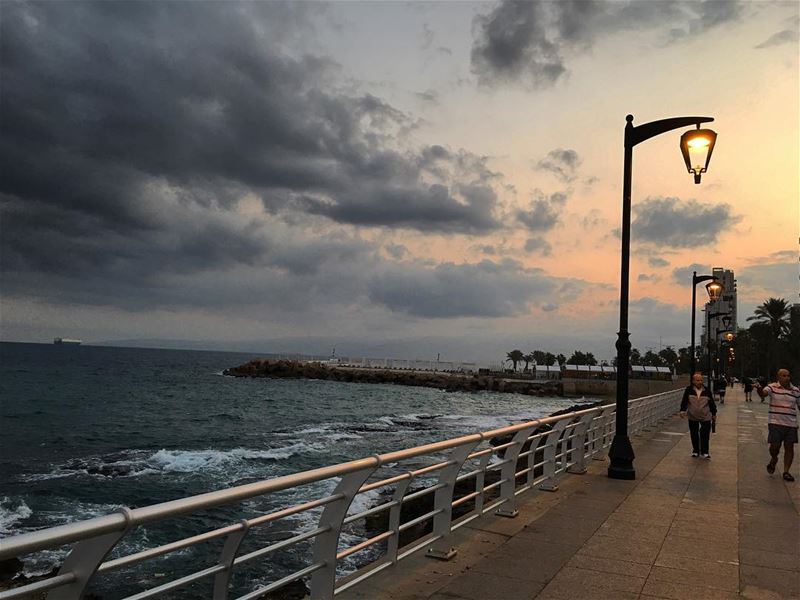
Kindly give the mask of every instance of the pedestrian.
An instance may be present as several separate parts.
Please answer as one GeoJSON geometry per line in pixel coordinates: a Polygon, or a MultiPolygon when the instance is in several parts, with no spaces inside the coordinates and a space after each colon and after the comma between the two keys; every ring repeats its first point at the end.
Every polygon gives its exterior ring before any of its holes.
{"type": "Polygon", "coordinates": [[[745,398],[746,402],[752,402],[752,398],[753,384],[752,380],[748,377],[745,377],[743,383],[745,398]]]}
{"type": "Polygon", "coordinates": [[[726,392],[727,384],[727,380],[722,376],[720,376],[716,383],[717,392],[719,396],[720,403],[724,405],[726,392]]]}
{"type": "Polygon", "coordinates": [[[711,392],[703,383],[703,375],[699,372],[692,375],[692,384],[685,389],[680,408],[680,416],[688,419],[688,423],[692,446],[692,457],[701,456],[705,459],[710,459],[709,446],[709,441],[712,423],[716,421],[717,408],[711,392]]]}
{"type": "Polygon", "coordinates": [[[764,386],[759,383],[756,387],[757,392],[762,399],[769,397],[768,437],[770,460],[766,467],[769,474],[773,474],[777,463],[781,445],[784,449],[783,465],[784,465],[783,477],[785,481],[796,481],[789,471],[793,461],[794,447],[798,440],[798,426],[797,413],[800,408],[800,388],[792,384],[790,373],[787,369],[778,369],[777,374],[777,382],[764,386]]]}
{"type": "MultiPolygon", "coordinates": [[[[768,382],[767,378],[762,376],[760,376],[756,378],[755,387],[758,388],[759,386],[763,388],[767,386],[768,382]]],[[[761,397],[761,403],[764,403],[764,398],[766,397],[761,397]]],[[[761,396],[760,392],[758,396],[761,396]]]]}

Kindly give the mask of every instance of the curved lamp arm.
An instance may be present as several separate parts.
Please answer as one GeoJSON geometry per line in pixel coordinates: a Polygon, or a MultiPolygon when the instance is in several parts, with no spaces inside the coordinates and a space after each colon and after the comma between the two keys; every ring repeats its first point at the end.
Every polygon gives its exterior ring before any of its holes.
{"type": "Polygon", "coordinates": [[[711,122],[715,119],[711,117],[702,117],[698,116],[686,117],[677,117],[659,120],[643,124],[635,127],[632,125],[633,115],[627,115],[626,120],[629,122],[626,128],[625,145],[628,147],[632,147],[655,136],[665,132],[694,125],[698,126],[702,123],[711,122]]]}
{"type": "Polygon", "coordinates": [[[706,275],[700,276],[694,275],[693,278],[693,284],[696,285],[701,282],[706,281],[717,280],[717,277],[716,277],[712,275],[706,275]]]}

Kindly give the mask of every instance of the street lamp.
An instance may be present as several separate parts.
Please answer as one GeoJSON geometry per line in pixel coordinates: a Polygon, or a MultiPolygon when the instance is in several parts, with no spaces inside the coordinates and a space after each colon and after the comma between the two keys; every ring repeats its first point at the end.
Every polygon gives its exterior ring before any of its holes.
{"type": "MultiPolygon", "coordinates": [[[[710,327],[711,319],[718,317],[722,317],[723,324],[731,322],[730,313],[722,311],[714,313],[711,313],[711,307],[709,303],[709,307],[706,312],[707,322],[706,330],[707,342],[707,369],[709,388],[713,393],[714,386],[713,384],[711,355],[712,353],[712,337],[710,327]]],[[[713,339],[716,344],[717,332],[715,332],[713,339]]]]}
{"type": "Polygon", "coordinates": [[[634,453],[627,431],[628,417],[630,352],[631,344],[629,339],[628,322],[630,249],[630,225],[633,147],[660,134],[680,128],[696,126],[697,130],[681,137],[681,150],[689,171],[695,174],[695,182],[699,184],[701,172],[706,172],[716,137],[700,133],[700,124],[713,121],[713,117],[681,117],[669,118],[633,126],[633,115],[627,115],[624,136],[624,159],[621,246],[620,327],[616,344],[617,354],[616,425],[615,435],[609,453],[608,477],[629,480],[636,479],[633,465],[634,453]],[[694,155],[704,148],[704,160],[698,160],[694,155]],[[702,143],[701,138],[708,140],[708,144],[702,143]]]}
{"type": "Polygon", "coordinates": [[[700,124],[697,122],[697,130],[685,132],[681,137],[680,144],[681,149],[687,168],[688,172],[693,173],[695,184],[699,184],[701,179],[701,174],[707,171],[708,167],[716,140],[717,134],[713,131],[709,129],[700,129],[700,124]]]}
{"type": "Polygon", "coordinates": [[[692,277],[692,301],[691,334],[691,349],[690,378],[695,372],[696,366],[695,343],[695,325],[696,303],[696,285],[704,281],[711,281],[705,286],[711,303],[718,300],[724,290],[724,286],[712,275],[704,275],[698,276],[695,270],[692,277]]]}
{"type": "Polygon", "coordinates": [[[728,371],[728,367],[731,365],[734,352],[732,343],[735,338],[735,333],[729,328],[729,324],[732,319],[728,316],[722,319],[726,328],[717,332],[718,337],[722,333],[723,340],[719,343],[717,363],[720,363],[720,371],[724,374],[728,371]],[[727,363],[725,360],[725,351],[727,348],[727,363]]]}

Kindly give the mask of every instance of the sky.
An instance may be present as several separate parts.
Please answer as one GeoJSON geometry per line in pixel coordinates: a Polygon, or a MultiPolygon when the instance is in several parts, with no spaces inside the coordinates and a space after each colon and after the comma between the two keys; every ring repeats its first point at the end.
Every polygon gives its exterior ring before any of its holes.
{"type": "Polygon", "coordinates": [[[627,113],[639,124],[673,116],[711,116],[718,139],[708,171],[696,186],[679,153],[680,130],[660,135],[634,148],[630,326],[632,344],[642,350],[689,345],[692,270],[733,269],[738,281],[740,320],[771,295],[797,302],[800,219],[798,38],[800,5],[796,2],[602,0],[533,2],[1,2],[0,24],[0,340],[46,342],[59,335],[91,342],[147,343],[267,351],[427,359],[497,361],[513,348],[569,353],[578,348],[610,360],[618,331],[623,134],[627,113]]]}

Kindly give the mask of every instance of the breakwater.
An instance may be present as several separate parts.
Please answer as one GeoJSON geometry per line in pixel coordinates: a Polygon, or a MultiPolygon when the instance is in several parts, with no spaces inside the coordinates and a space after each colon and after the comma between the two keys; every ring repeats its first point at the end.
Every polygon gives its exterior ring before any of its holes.
{"type": "Polygon", "coordinates": [[[546,380],[515,380],[497,376],[478,374],[453,374],[447,373],[364,368],[285,360],[256,359],[236,367],[226,369],[223,374],[236,377],[302,378],[362,383],[389,384],[435,388],[450,391],[466,392],[471,391],[491,391],[522,394],[536,396],[563,396],[563,387],[560,381],[546,380]]]}

